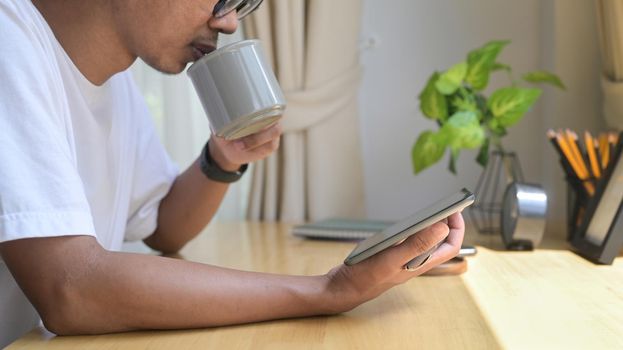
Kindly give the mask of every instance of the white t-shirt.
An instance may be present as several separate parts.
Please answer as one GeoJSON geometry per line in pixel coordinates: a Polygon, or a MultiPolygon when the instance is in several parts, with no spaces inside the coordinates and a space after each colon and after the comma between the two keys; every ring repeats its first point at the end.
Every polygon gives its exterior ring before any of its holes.
{"type": "MultiPolygon", "coordinates": [[[[0,0],[0,242],[23,238],[71,235],[93,235],[105,249],[119,250],[124,240],[141,240],[155,231],[159,202],[167,193],[178,172],[159,141],[146,106],[128,71],[117,74],[101,86],[92,85],[76,67],[57,41],[44,19],[29,0],[0,0]]],[[[0,348],[37,324],[39,319],[10,274],[4,262],[0,260],[0,348]]]]}

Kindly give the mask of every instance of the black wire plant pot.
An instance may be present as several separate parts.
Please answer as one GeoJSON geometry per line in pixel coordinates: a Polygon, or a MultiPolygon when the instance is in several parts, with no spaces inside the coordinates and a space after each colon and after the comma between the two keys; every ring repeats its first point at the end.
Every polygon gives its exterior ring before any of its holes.
{"type": "Polygon", "coordinates": [[[524,182],[523,173],[517,155],[513,152],[508,152],[496,150],[492,152],[485,168],[481,174],[475,189],[476,200],[468,212],[470,220],[480,234],[497,234],[501,233],[500,219],[502,210],[502,203],[504,192],[507,186],[514,182],[524,182]]]}

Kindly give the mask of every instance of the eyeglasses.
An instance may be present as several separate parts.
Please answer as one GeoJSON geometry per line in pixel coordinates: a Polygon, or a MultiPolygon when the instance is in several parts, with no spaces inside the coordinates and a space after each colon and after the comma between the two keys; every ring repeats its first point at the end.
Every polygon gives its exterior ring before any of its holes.
{"type": "Polygon", "coordinates": [[[219,0],[215,6],[213,12],[213,16],[218,18],[223,17],[232,11],[236,11],[238,20],[240,20],[255,10],[261,4],[263,0],[219,0]]]}

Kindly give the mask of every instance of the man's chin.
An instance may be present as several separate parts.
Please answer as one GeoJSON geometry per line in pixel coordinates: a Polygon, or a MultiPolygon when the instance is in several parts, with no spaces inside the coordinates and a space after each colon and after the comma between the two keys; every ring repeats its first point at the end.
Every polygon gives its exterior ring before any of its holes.
{"type": "Polygon", "coordinates": [[[179,63],[154,63],[147,60],[143,60],[146,64],[158,71],[162,73],[171,75],[178,74],[184,71],[187,65],[187,62],[179,63]]]}
{"type": "Polygon", "coordinates": [[[172,69],[164,69],[158,70],[162,73],[170,75],[175,75],[180,73],[184,71],[186,67],[186,65],[182,65],[184,66],[179,66],[178,68],[172,69]]]}

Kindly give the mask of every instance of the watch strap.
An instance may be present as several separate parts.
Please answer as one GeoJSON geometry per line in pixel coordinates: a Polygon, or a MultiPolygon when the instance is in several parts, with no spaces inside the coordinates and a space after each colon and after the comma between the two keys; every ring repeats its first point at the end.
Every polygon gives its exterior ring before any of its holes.
{"type": "Polygon", "coordinates": [[[200,168],[204,175],[210,179],[214,181],[226,183],[231,183],[236,181],[240,179],[248,167],[248,164],[243,164],[238,170],[233,172],[224,170],[217,164],[212,157],[209,150],[209,140],[204,147],[201,154],[200,159],[200,168]]]}

